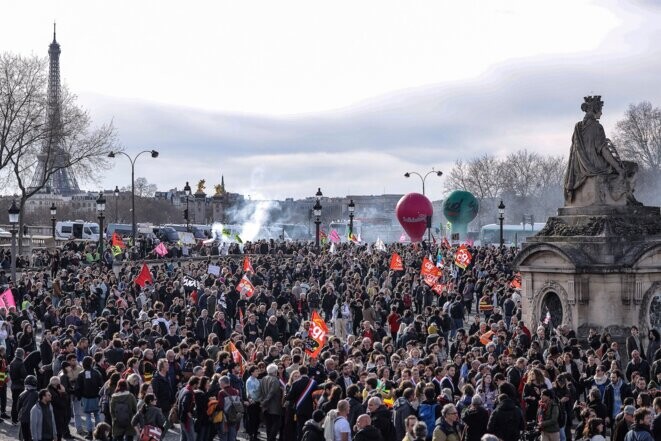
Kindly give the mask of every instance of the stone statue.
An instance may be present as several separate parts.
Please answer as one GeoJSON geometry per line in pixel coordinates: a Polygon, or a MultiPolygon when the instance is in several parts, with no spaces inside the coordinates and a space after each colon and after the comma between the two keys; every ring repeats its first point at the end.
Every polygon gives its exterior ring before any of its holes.
{"type": "Polygon", "coordinates": [[[564,188],[565,194],[565,206],[616,205],[641,205],[634,197],[634,178],[638,168],[638,164],[634,162],[621,160],[612,142],[606,137],[603,127],[599,122],[602,113],[603,103],[600,96],[587,96],[580,108],[586,113],[584,119],[575,125],[567,170],[565,176],[564,188]]]}
{"type": "Polygon", "coordinates": [[[214,196],[222,196],[224,192],[223,186],[220,184],[214,186],[215,193],[214,196]]]}
{"type": "Polygon", "coordinates": [[[203,179],[199,181],[197,185],[197,189],[196,193],[204,193],[205,187],[205,182],[207,182],[203,179]]]}

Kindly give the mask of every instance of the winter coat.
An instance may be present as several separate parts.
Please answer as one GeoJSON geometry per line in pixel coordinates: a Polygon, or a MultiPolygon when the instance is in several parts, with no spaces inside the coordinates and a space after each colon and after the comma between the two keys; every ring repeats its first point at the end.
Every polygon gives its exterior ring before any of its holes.
{"type": "Polygon", "coordinates": [[[372,425],[380,431],[384,441],[401,441],[396,438],[396,433],[395,428],[392,421],[392,415],[390,410],[384,405],[380,405],[371,415],[372,421],[372,425]]]}
{"type": "Polygon", "coordinates": [[[353,436],[352,441],[384,441],[383,437],[380,431],[372,425],[370,425],[360,430],[353,436]]]}
{"type": "Polygon", "coordinates": [[[487,432],[487,424],[489,420],[489,413],[484,407],[480,406],[475,407],[471,406],[463,413],[462,420],[466,427],[466,435],[463,441],[480,441],[481,437],[487,432]]]}
{"type": "MultiPolygon", "coordinates": [[[[43,428],[43,411],[41,406],[38,402],[30,409],[30,429],[32,441],[41,441],[42,432],[43,428]]],[[[53,438],[57,437],[56,423],[52,407],[49,403],[48,406],[50,409],[53,438]]]]}
{"type": "Polygon", "coordinates": [[[18,407],[19,411],[18,416],[18,421],[22,423],[30,423],[30,413],[33,406],[37,403],[38,399],[38,392],[35,387],[30,386],[26,386],[25,390],[19,395],[18,400],[18,407]]]}
{"type": "Polygon", "coordinates": [[[284,410],[282,404],[283,390],[279,380],[274,375],[268,375],[260,380],[260,388],[261,406],[263,411],[271,415],[284,415],[284,410]]]}
{"type": "Polygon", "coordinates": [[[110,408],[112,419],[112,433],[113,437],[129,436],[133,436],[135,435],[133,427],[130,423],[137,410],[137,402],[134,396],[129,391],[120,391],[122,392],[117,392],[112,395],[110,401],[110,408]],[[130,415],[128,425],[124,425],[121,421],[118,421],[118,408],[122,403],[128,405],[130,415]]]}
{"type": "MultiPolygon", "coordinates": [[[[558,421],[560,412],[558,403],[553,400],[548,402],[548,403],[543,411],[541,420],[540,426],[541,432],[552,433],[556,433],[560,431],[559,423],[558,421]]],[[[540,408],[542,405],[540,402],[540,408]]]]}
{"type": "Polygon", "coordinates": [[[321,427],[313,420],[309,420],[304,423],[302,430],[302,441],[325,441],[324,433],[321,427]]]}
{"type": "Polygon", "coordinates": [[[141,428],[148,425],[157,427],[163,429],[167,420],[159,407],[145,404],[143,403],[138,409],[138,410],[131,422],[131,426],[137,426],[141,428]]]}
{"type": "Polygon", "coordinates": [[[510,398],[501,401],[494,410],[489,419],[487,426],[487,432],[495,435],[500,439],[504,441],[515,441],[519,439],[519,435],[525,428],[523,416],[521,409],[510,398]]]}
{"type": "Polygon", "coordinates": [[[406,398],[401,397],[396,400],[393,406],[393,421],[395,429],[396,440],[402,440],[406,433],[406,418],[411,415],[415,413],[414,409],[406,398]]]}
{"type": "Polygon", "coordinates": [[[639,425],[633,425],[630,430],[625,437],[625,441],[655,441],[652,435],[647,426],[639,425]]]}

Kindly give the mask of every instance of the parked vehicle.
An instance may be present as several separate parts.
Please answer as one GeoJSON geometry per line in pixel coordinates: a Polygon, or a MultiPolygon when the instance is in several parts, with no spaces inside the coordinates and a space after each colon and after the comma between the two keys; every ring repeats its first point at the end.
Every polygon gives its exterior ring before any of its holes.
{"type": "Polygon", "coordinates": [[[100,232],[98,223],[90,222],[86,222],[82,220],[78,220],[74,221],[60,221],[56,223],[56,238],[61,240],[74,239],[79,239],[97,241],[99,240],[100,232]]]}

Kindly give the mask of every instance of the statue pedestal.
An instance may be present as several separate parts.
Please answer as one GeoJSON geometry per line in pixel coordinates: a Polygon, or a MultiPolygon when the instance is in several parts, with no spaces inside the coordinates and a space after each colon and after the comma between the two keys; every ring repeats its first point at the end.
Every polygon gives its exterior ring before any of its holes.
{"type": "Polygon", "coordinates": [[[522,299],[525,322],[530,326],[538,325],[548,310],[555,325],[564,323],[579,331],[579,336],[585,336],[590,328],[606,329],[616,338],[625,338],[632,323],[638,325],[643,336],[650,327],[661,328],[661,210],[657,207],[597,205],[582,207],[559,208],[557,216],[549,218],[545,228],[525,242],[515,262],[522,276],[522,299]]]}

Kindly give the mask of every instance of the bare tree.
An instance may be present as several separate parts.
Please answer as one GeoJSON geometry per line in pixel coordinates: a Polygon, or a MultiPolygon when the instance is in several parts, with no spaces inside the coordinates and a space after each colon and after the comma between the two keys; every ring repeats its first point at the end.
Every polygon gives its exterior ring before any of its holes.
{"type": "Polygon", "coordinates": [[[624,118],[616,123],[615,142],[622,157],[637,162],[644,169],[661,172],[661,108],[652,106],[650,102],[644,101],[637,104],[631,104],[625,112],[624,118]]]}
{"type": "MultiPolygon", "coordinates": [[[[14,153],[10,161],[12,170],[12,178],[19,191],[19,207],[23,213],[26,201],[46,187],[54,175],[64,169],[68,169],[83,181],[96,181],[102,172],[111,167],[107,157],[109,151],[116,150],[116,132],[112,122],[93,128],[91,118],[88,112],[77,105],[76,96],[63,89],[57,124],[46,124],[41,128],[42,135],[36,138],[43,142],[33,142],[24,146],[14,153]],[[38,164],[45,164],[43,169],[37,170],[38,164]]],[[[21,217],[19,227],[19,251],[22,243],[23,217],[21,217]]],[[[42,105],[42,118],[48,118],[45,111],[46,107],[42,105]]]]}
{"type": "Polygon", "coordinates": [[[45,60],[35,56],[29,57],[3,52],[0,56],[0,171],[8,166],[16,154],[42,142],[47,134],[45,129],[47,121],[45,117],[47,79],[45,65],[45,60]]]}
{"type": "MultiPolygon", "coordinates": [[[[136,197],[140,197],[147,198],[153,197],[158,189],[156,184],[150,184],[145,177],[139,177],[135,179],[135,193],[136,197]]],[[[131,192],[131,185],[122,187],[121,191],[126,192],[131,192]]]]}

